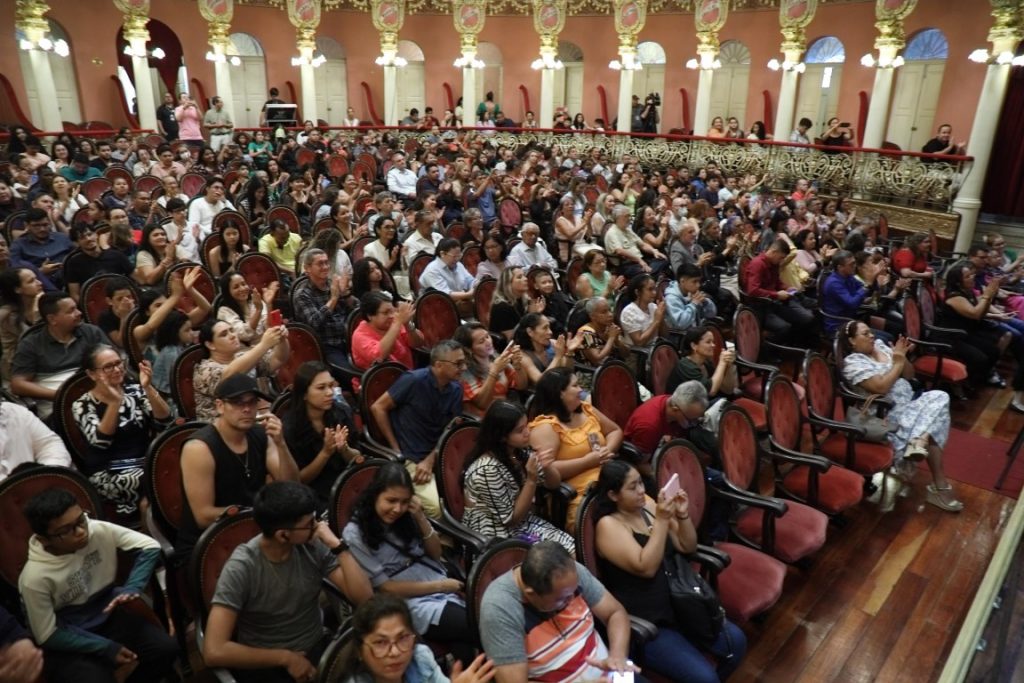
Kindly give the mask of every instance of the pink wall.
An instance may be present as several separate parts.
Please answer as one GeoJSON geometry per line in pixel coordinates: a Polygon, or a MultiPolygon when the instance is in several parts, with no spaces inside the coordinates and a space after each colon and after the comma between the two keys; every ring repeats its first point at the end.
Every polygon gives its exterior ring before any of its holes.
{"type": "MultiPolygon", "coordinates": [[[[51,0],[51,15],[69,34],[85,119],[124,123],[115,87],[109,79],[117,65],[115,38],[122,19],[110,0],[51,0]]],[[[907,36],[927,26],[942,29],[950,43],[950,56],[946,67],[936,120],[952,123],[958,135],[968,135],[985,69],[965,59],[973,49],[986,46],[985,39],[991,20],[986,10],[971,3],[949,3],[938,0],[922,0],[906,22],[907,36]]],[[[822,5],[807,32],[809,41],[824,35],[835,35],[845,44],[847,59],[842,76],[839,112],[849,119],[857,116],[859,91],[871,91],[875,71],[859,65],[860,56],[871,51],[875,34],[873,1],[822,5]]],[[[479,40],[496,44],[503,52],[503,92],[497,95],[504,109],[517,119],[522,113],[519,85],[527,87],[533,109],[539,109],[540,74],[529,68],[540,44],[529,17],[489,17],[479,40]]],[[[361,118],[370,115],[359,82],[370,83],[377,113],[383,113],[382,69],[372,62],[380,50],[368,13],[324,12],[320,31],[341,43],[348,58],[349,99],[361,118]]],[[[691,110],[696,99],[697,73],[682,66],[695,52],[693,16],[689,14],[651,15],[640,39],[659,42],[667,52],[662,118],[664,129],[683,125],[679,88],[688,90],[691,110]]],[[[597,87],[602,85],[608,94],[609,119],[615,117],[619,75],[606,66],[616,55],[617,39],[611,17],[583,16],[569,18],[561,37],[580,46],[585,56],[583,108],[588,120],[600,115],[597,87]]],[[[733,12],[719,38],[740,40],[751,50],[752,60],[745,124],[764,117],[762,91],[770,90],[774,109],[780,76],[763,65],[778,54],[779,35],[776,10],[733,12]]],[[[418,43],[425,53],[426,101],[439,112],[445,107],[442,83],[450,83],[457,98],[461,90],[461,74],[451,63],[458,55],[458,40],[449,15],[408,15],[400,37],[418,43]]],[[[298,69],[290,65],[296,34],[281,10],[236,5],[232,31],[251,33],[266,50],[268,84],[287,94],[286,80],[298,85],[298,69]]],[[[215,91],[212,63],[206,61],[206,28],[192,0],[152,0],[152,15],[172,28],[182,42],[190,77],[200,79],[209,95],[215,91]]],[[[24,109],[26,100],[15,41],[0,44],[0,71],[10,79],[24,109]]],[[[13,26],[14,3],[0,2],[0,25],[13,26]]]]}

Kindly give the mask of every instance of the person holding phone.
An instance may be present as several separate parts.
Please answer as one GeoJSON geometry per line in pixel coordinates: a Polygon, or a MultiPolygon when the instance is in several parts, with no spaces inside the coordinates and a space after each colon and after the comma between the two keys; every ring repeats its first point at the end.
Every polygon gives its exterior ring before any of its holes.
{"type": "Polygon", "coordinates": [[[668,579],[662,567],[667,552],[692,553],[697,547],[697,532],[690,518],[687,492],[679,488],[677,475],[660,491],[656,502],[646,495],[644,483],[638,470],[624,461],[615,460],[602,465],[596,486],[596,527],[595,538],[598,565],[605,586],[630,614],[648,620],[658,626],[658,637],[640,646],[645,667],[681,683],[711,683],[724,680],[740,666],[746,650],[746,637],[739,627],[726,620],[715,642],[697,644],[687,639],[680,631],[680,625],[673,611],[668,579]],[[717,666],[705,658],[705,651],[715,656],[717,666]]]}
{"type": "MultiPolygon", "coordinates": [[[[850,147],[854,146],[855,135],[850,122],[843,122],[837,117],[832,117],[828,121],[821,137],[822,144],[827,147],[850,147]]],[[[828,150],[829,153],[835,153],[839,150],[828,150]]]]}

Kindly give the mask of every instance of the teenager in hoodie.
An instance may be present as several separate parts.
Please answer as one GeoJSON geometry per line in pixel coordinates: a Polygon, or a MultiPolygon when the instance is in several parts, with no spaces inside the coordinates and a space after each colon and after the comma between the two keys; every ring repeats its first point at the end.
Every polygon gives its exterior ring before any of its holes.
{"type": "Polygon", "coordinates": [[[160,627],[126,607],[141,594],[150,579],[161,553],[156,541],[140,533],[108,522],[90,519],[72,494],[62,489],[49,489],[33,497],[23,510],[32,529],[27,562],[19,578],[19,590],[34,639],[45,651],[45,676],[52,683],[115,683],[115,670],[125,664],[138,663],[127,683],[157,683],[171,673],[179,652],[175,640],[160,627]],[[123,585],[116,585],[117,550],[136,552],[132,570],[123,585]]]}

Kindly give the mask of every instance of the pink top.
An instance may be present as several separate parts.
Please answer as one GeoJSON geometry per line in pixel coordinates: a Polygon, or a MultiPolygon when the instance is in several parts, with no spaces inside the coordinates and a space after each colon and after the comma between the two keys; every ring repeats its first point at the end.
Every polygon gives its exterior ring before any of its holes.
{"type": "Polygon", "coordinates": [[[197,107],[190,107],[178,106],[175,110],[175,116],[179,125],[179,140],[203,140],[203,137],[200,125],[200,115],[197,107]]]}
{"type": "MultiPolygon", "coordinates": [[[[370,325],[367,321],[363,320],[359,324],[352,336],[351,345],[353,360],[357,368],[364,369],[369,368],[378,358],[381,340],[385,334],[370,325]]],[[[403,325],[387,360],[398,362],[411,370],[413,367],[413,358],[407,330],[403,325]]]]}

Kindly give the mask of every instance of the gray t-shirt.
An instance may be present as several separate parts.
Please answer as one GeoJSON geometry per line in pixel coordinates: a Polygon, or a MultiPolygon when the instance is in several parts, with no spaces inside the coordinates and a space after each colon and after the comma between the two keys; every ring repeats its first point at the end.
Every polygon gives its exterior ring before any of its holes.
{"type": "Polygon", "coordinates": [[[487,655],[497,667],[528,662],[530,680],[545,676],[559,675],[574,679],[582,673],[585,680],[592,673],[598,676],[602,673],[586,665],[583,660],[591,655],[601,660],[607,656],[607,648],[594,628],[593,617],[589,610],[605,596],[605,588],[583,565],[576,563],[579,593],[562,611],[555,615],[542,614],[526,605],[522,592],[516,582],[514,570],[507,572],[492,582],[485,591],[480,610],[480,631],[482,643],[487,655]]]}
{"type": "Polygon", "coordinates": [[[261,536],[257,536],[236,548],[225,565],[218,580],[212,603],[226,606],[238,613],[235,642],[252,647],[270,649],[277,648],[306,653],[316,646],[322,635],[322,619],[318,599],[321,588],[321,579],[327,577],[337,566],[337,559],[319,540],[307,545],[295,546],[288,560],[279,564],[270,562],[260,549],[261,536]]]}

